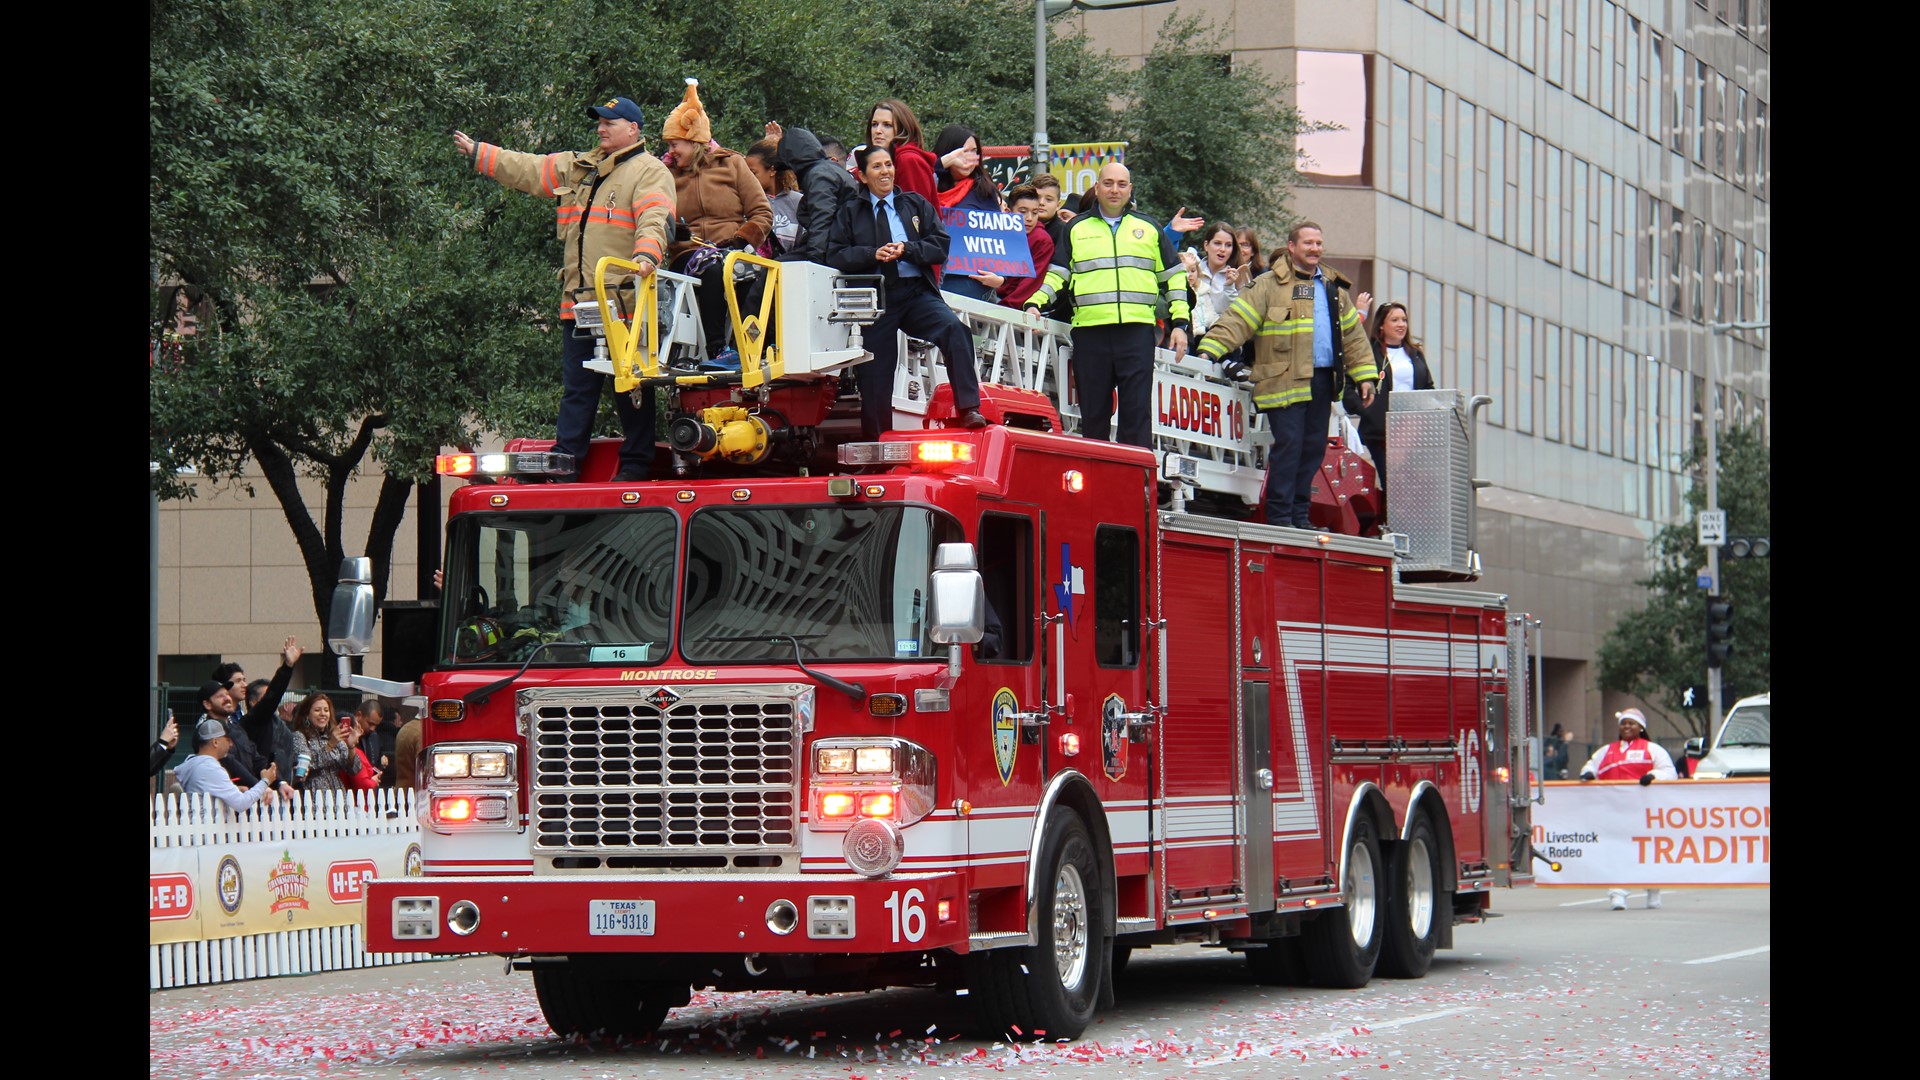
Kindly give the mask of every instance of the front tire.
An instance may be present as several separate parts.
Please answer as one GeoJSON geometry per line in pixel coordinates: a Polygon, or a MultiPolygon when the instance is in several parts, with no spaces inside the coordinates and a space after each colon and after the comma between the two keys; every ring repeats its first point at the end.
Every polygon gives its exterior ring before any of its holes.
{"type": "Polygon", "coordinates": [[[655,1033],[673,1006],[688,999],[687,988],[636,980],[601,977],[561,965],[535,967],[533,976],[536,994],[543,1016],[557,1036],[600,1035],[606,1038],[646,1039],[655,1033]]]}
{"type": "Polygon", "coordinates": [[[1099,861],[1084,823],[1073,811],[1058,807],[1049,815],[1041,855],[1043,872],[1038,881],[1038,935],[1034,945],[972,953],[968,957],[970,1000],[986,1034],[993,1037],[1076,1039],[1092,1020],[1111,953],[1105,934],[1107,912],[1099,861]]]}
{"type": "Polygon", "coordinates": [[[1364,987],[1369,982],[1380,956],[1382,937],[1380,923],[1383,862],[1371,818],[1363,814],[1355,819],[1348,843],[1342,877],[1342,909],[1324,914],[1304,926],[1302,936],[1308,972],[1314,986],[1349,989],[1364,987]]]}
{"type": "Polygon", "coordinates": [[[1444,903],[1446,894],[1440,890],[1437,858],[1439,850],[1431,824],[1423,814],[1412,821],[1406,841],[1398,844],[1388,864],[1386,914],[1379,972],[1393,978],[1421,978],[1429,971],[1439,940],[1442,917],[1450,917],[1451,904],[1444,903]]]}

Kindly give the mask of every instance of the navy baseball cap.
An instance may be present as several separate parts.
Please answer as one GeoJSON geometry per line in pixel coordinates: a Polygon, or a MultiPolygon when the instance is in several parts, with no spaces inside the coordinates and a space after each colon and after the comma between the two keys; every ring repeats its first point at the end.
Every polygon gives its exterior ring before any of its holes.
{"type": "Polygon", "coordinates": [[[588,114],[600,119],[623,119],[644,127],[644,123],[640,107],[630,99],[625,97],[615,97],[602,104],[587,106],[588,114]]]}

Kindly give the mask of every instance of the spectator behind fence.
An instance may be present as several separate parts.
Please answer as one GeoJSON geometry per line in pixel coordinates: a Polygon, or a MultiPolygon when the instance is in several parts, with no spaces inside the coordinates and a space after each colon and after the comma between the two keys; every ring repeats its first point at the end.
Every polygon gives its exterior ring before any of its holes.
{"type": "Polygon", "coordinates": [[[1569,757],[1569,749],[1562,724],[1556,723],[1545,741],[1543,755],[1543,775],[1546,780],[1565,780],[1569,757]]]}
{"type": "Polygon", "coordinates": [[[150,764],[150,777],[159,775],[171,757],[178,740],[178,725],[170,709],[168,719],[162,729],[159,738],[151,745],[150,764]]]}
{"type": "Polygon", "coordinates": [[[376,761],[381,770],[381,787],[388,788],[395,786],[395,772],[393,767],[398,755],[398,736],[401,726],[398,709],[382,701],[379,723],[376,729],[380,739],[381,759],[376,761]]]}
{"type": "Polygon", "coordinates": [[[415,717],[400,727],[395,738],[394,767],[394,787],[412,789],[416,783],[417,761],[421,746],[423,722],[421,718],[415,717]]]}
{"type": "MultiPolygon", "coordinates": [[[[577,467],[586,458],[603,389],[607,389],[610,377],[582,366],[593,357],[596,339],[591,333],[576,334],[573,309],[582,288],[591,302],[595,268],[602,257],[615,257],[639,264],[638,274],[617,277],[608,286],[647,282],[664,258],[674,212],[674,181],[660,161],[645,151],[641,109],[627,97],[617,97],[585,110],[597,120],[598,147],[593,151],[538,154],[516,152],[475,140],[458,129],[453,134],[454,148],[468,157],[475,171],[508,188],[555,200],[562,261],[560,320],[562,387],[554,451],[572,455],[577,467]]],[[[638,405],[629,392],[612,394],[623,432],[618,481],[646,479],[655,458],[655,389],[649,384],[642,389],[638,405]]]]}
{"type": "Polygon", "coordinates": [[[1006,278],[996,274],[981,275],[981,280],[994,284],[1000,304],[1019,310],[1040,286],[1053,255],[1053,241],[1039,218],[1041,201],[1038,190],[1030,183],[1016,186],[1008,194],[1009,209],[1022,214],[1027,228],[1027,239],[1034,270],[1031,276],[1006,278]]]}
{"type": "MultiPolygon", "coordinates": [[[[214,670],[217,678],[201,686],[200,697],[204,716],[221,721],[236,745],[221,763],[231,777],[242,782],[242,786],[251,786],[272,759],[273,735],[270,727],[280,699],[291,680],[294,666],[304,652],[292,635],[284,643],[280,665],[266,691],[251,710],[237,720],[238,702],[244,700],[246,676],[237,664],[224,664],[214,670]]],[[[283,784],[282,794],[291,794],[292,786],[283,784]]]]}
{"type": "Polygon", "coordinates": [[[274,765],[266,765],[265,774],[244,791],[237,787],[219,762],[232,751],[235,742],[221,721],[210,717],[203,717],[196,724],[196,750],[174,770],[184,793],[210,795],[238,813],[264,801],[270,804],[273,800],[271,789],[277,776],[274,765]]]}
{"type": "MultiPolygon", "coordinates": [[[[867,129],[868,145],[888,149],[896,176],[895,187],[899,190],[913,192],[933,204],[937,198],[937,176],[941,164],[924,146],[921,126],[915,114],[900,99],[890,98],[878,102],[870,112],[867,129]]],[[[854,172],[860,171],[856,159],[854,172]]]]}
{"type": "Polygon", "coordinates": [[[228,775],[251,784],[270,760],[279,765],[282,776],[290,776],[294,758],[291,739],[276,731],[273,715],[294,676],[294,665],[300,663],[301,649],[290,635],[280,650],[280,665],[270,680],[247,680],[246,671],[236,663],[224,663],[214,669],[211,679],[227,688],[227,712],[221,716],[235,745],[223,763],[228,775]]]}
{"type": "MultiPolygon", "coordinates": [[[[697,300],[706,339],[707,359],[722,360],[731,323],[723,278],[725,254],[733,250],[752,250],[772,233],[773,213],[766,194],[741,155],[712,142],[710,119],[698,94],[698,79],[687,78],[683,102],[670,113],[661,129],[669,152],[662,159],[674,178],[678,214],[690,230],[690,239],[675,239],[669,246],[670,269],[698,279],[697,300]]],[[[750,307],[742,296],[742,310],[750,307]]]]}
{"type": "MultiPolygon", "coordinates": [[[[292,777],[296,752],[291,728],[284,721],[291,713],[290,697],[297,705],[298,697],[293,695],[284,695],[279,706],[275,711],[277,721],[265,724],[269,731],[270,747],[262,746],[282,776],[292,777]]],[[[256,679],[248,683],[246,690],[247,709],[249,713],[258,708],[270,686],[270,680],[256,679]]]]}
{"type": "Polygon", "coordinates": [[[295,714],[297,748],[307,761],[308,771],[302,785],[306,791],[343,790],[350,786],[347,777],[359,772],[362,767],[361,759],[355,752],[359,737],[352,715],[336,715],[331,699],[325,693],[314,693],[302,702],[295,714]]]}
{"type": "Polygon", "coordinates": [[[356,726],[360,736],[357,747],[368,763],[383,771],[390,768],[392,748],[390,736],[380,728],[387,711],[377,697],[369,696],[361,699],[354,711],[356,726]]]}
{"type": "MultiPolygon", "coordinates": [[[[932,150],[942,164],[938,172],[936,205],[943,209],[978,210],[996,213],[1001,210],[999,189],[983,168],[979,142],[974,132],[965,125],[953,124],[942,129],[932,150]]],[[[939,283],[942,292],[993,303],[1000,278],[996,275],[973,276],[955,273],[944,275],[939,283]]]]}
{"type": "Polygon", "coordinates": [[[832,223],[842,204],[858,195],[861,187],[848,171],[824,154],[820,140],[808,129],[797,128],[783,132],[774,161],[775,167],[791,171],[800,184],[801,198],[798,209],[798,237],[781,259],[824,263],[832,223]]]}

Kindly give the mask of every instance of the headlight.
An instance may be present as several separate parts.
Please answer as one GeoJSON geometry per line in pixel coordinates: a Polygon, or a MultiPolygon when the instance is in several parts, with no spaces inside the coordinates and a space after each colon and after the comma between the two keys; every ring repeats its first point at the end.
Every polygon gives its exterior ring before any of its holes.
{"type": "Polygon", "coordinates": [[[854,737],[822,740],[813,747],[814,770],[809,779],[808,802],[811,828],[835,831],[844,830],[861,820],[885,820],[904,828],[933,812],[935,789],[935,765],[933,755],[922,746],[899,738],[854,737]]]}
{"type": "Polygon", "coordinates": [[[468,776],[484,778],[499,778],[507,776],[507,755],[502,752],[477,752],[470,755],[468,776]]]}
{"type": "Polygon", "coordinates": [[[433,776],[437,779],[451,779],[464,778],[470,775],[469,759],[471,755],[465,752],[436,752],[433,756],[433,776]]]}

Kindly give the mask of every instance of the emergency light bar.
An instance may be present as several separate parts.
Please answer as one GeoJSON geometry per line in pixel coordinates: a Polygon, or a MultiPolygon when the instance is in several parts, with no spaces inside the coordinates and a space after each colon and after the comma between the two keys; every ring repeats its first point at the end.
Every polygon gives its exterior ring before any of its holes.
{"type": "Polygon", "coordinates": [[[576,472],[573,455],[547,451],[508,452],[438,455],[435,460],[435,472],[440,475],[461,477],[537,476],[542,475],[570,475],[576,472]]]}
{"type": "Polygon", "coordinates": [[[974,459],[974,445],[969,442],[950,440],[921,440],[915,441],[852,443],[840,445],[838,452],[839,463],[848,465],[905,464],[924,470],[941,469],[960,464],[970,464],[974,459]]]}

